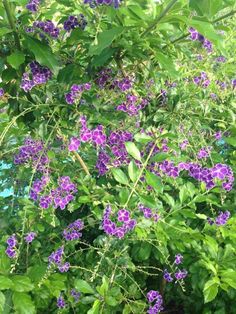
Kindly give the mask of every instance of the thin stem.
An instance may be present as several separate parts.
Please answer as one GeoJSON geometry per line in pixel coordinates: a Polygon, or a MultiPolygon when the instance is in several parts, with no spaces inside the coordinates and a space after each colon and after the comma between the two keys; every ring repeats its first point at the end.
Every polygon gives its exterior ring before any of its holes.
{"type": "Polygon", "coordinates": [[[16,45],[19,51],[20,49],[21,51],[21,47],[19,38],[18,34],[16,30],[15,23],[11,10],[10,6],[7,0],[3,0],[3,5],[5,9],[9,23],[10,26],[13,31],[13,33],[16,45]]]}
{"type": "Polygon", "coordinates": [[[141,37],[144,36],[152,30],[162,19],[168,12],[172,7],[178,0],[172,0],[167,6],[160,14],[154,22],[141,34],[141,37]]]}
{"type": "Polygon", "coordinates": [[[86,174],[90,176],[90,173],[87,166],[81,157],[77,152],[74,152],[74,154],[78,160],[81,166],[85,172],[86,174]]]}
{"type": "Polygon", "coordinates": [[[150,158],[151,158],[153,152],[155,148],[158,141],[158,139],[156,139],[156,140],[150,151],[150,152],[146,160],[143,165],[138,177],[134,184],[134,185],[124,206],[125,209],[128,204],[132,196],[135,191],[137,185],[140,180],[141,177],[144,171],[145,170],[150,158]]]}

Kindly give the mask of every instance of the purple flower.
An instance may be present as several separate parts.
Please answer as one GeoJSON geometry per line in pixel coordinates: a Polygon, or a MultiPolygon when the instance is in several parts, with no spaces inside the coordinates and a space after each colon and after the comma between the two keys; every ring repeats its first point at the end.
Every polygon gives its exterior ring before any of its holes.
{"type": "Polygon", "coordinates": [[[80,297],[81,297],[81,293],[77,291],[75,290],[77,289],[72,289],[70,295],[71,293],[71,295],[74,299],[75,302],[78,302],[80,297]]]}
{"type": "Polygon", "coordinates": [[[81,239],[82,233],[78,231],[81,231],[83,229],[84,225],[83,221],[79,219],[72,223],[65,229],[64,229],[63,233],[63,237],[64,237],[66,241],[78,240],[80,237],[81,239]]]}
{"type": "Polygon", "coordinates": [[[13,248],[15,248],[17,246],[17,242],[16,235],[14,234],[9,237],[8,238],[6,242],[8,246],[8,247],[13,248]]]}
{"type": "Polygon", "coordinates": [[[49,264],[53,264],[53,263],[57,265],[60,265],[62,260],[62,257],[64,253],[64,247],[62,247],[58,248],[55,252],[52,252],[50,256],[48,258],[49,264]]]}
{"type": "Polygon", "coordinates": [[[67,20],[64,23],[64,29],[68,32],[76,28],[82,28],[80,29],[84,30],[87,24],[87,22],[84,15],[83,14],[79,14],[77,18],[77,16],[69,16],[67,20]]]}
{"type": "Polygon", "coordinates": [[[79,147],[81,142],[80,141],[78,138],[74,137],[73,136],[70,140],[70,142],[68,148],[69,151],[77,151],[79,147]]]}
{"type": "Polygon", "coordinates": [[[57,307],[60,309],[62,309],[66,307],[66,304],[64,299],[62,295],[60,295],[57,300],[57,307]]]}
{"type": "Polygon", "coordinates": [[[62,273],[64,272],[68,272],[68,271],[70,267],[70,263],[68,262],[65,263],[58,266],[58,270],[62,273]]]}
{"type": "Polygon", "coordinates": [[[32,242],[34,239],[36,235],[36,233],[34,232],[30,232],[25,236],[25,240],[28,244],[32,242]]]}
{"type": "Polygon", "coordinates": [[[149,314],[156,314],[163,310],[163,299],[161,295],[158,291],[152,290],[150,290],[147,294],[146,298],[147,298],[148,303],[152,303],[154,302],[156,303],[152,306],[151,304],[147,312],[149,314]]]}
{"type": "Polygon", "coordinates": [[[165,268],[164,272],[164,276],[163,274],[164,281],[165,280],[168,282],[172,282],[173,281],[173,277],[171,276],[171,272],[170,274],[165,268]]]}
{"type": "Polygon", "coordinates": [[[174,274],[176,279],[179,280],[183,279],[187,276],[188,272],[184,269],[185,270],[180,271],[182,270],[179,270],[174,274]]]}
{"type": "Polygon", "coordinates": [[[129,211],[126,210],[126,209],[122,209],[118,211],[118,221],[121,222],[128,222],[130,219],[130,215],[129,211]]]}
{"type": "Polygon", "coordinates": [[[8,256],[10,258],[15,258],[17,253],[16,254],[16,249],[15,248],[7,247],[7,250],[6,248],[5,252],[8,256]]]}
{"type": "Polygon", "coordinates": [[[1,98],[4,94],[4,89],[2,88],[0,88],[0,96],[1,98]]]}
{"type": "Polygon", "coordinates": [[[220,212],[220,213],[216,218],[215,222],[217,226],[225,225],[230,217],[230,212],[228,211],[224,211],[226,212],[220,212]]]}
{"type": "Polygon", "coordinates": [[[181,264],[183,260],[183,256],[181,254],[177,254],[176,256],[175,254],[175,259],[174,263],[177,265],[181,264]]]}
{"type": "Polygon", "coordinates": [[[26,6],[27,9],[32,12],[37,12],[38,8],[39,8],[40,0],[30,0],[26,6]]]}
{"type": "Polygon", "coordinates": [[[53,38],[58,38],[60,30],[56,27],[52,21],[48,20],[45,22],[39,21],[35,21],[33,25],[33,29],[37,29],[42,31],[44,33],[40,33],[41,37],[44,34],[46,34],[52,37],[53,38]]]}

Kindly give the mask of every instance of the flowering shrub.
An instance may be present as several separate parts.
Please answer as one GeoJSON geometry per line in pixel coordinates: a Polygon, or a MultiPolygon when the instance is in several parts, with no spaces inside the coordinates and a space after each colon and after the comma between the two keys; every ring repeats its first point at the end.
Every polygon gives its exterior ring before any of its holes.
{"type": "Polygon", "coordinates": [[[133,0],[38,1],[3,0],[1,4],[0,35],[0,112],[1,180],[0,203],[0,313],[32,314],[37,313],[125,314],[134,313],[235,313],[236,279],[235,201],[236,137],[235,79],[234,26],[235,2],[230,0],[219,1],[133,0]]]}

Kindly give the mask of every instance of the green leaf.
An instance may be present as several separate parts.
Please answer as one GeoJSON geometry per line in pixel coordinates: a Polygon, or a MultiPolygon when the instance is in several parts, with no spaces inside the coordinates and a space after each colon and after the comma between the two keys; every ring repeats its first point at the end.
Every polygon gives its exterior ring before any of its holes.
{"type": "Polygon", "coordinates": [[[52,52],[51,48],[47,45],[44,44],[40,41],[36,39],[29,36],[26,36],[26,44],[29,50],[34,54],[36,61],[37,61],[42,65],[46,66],[51,69],[54,73],[55,74],[59,73],[58,72],[59,65],[57,60],[55,56],[52,52]]]}
{"type": "Polygon", "coordinates": [[[13,303],[17,314],[32,314],[36,313],[35,307],[30,296],[27,294],[26,293],[14,292],[12,298],[13,303]]]}
{"type": "Polygon", "coordinates": [[[173,78],[177,78],[178,76],[178,72],[177,72],[174,64],[169,56],[165,55],[159,51],[156,54],[156,58],[157,60],[160,64],[162,68],[166,69],[173,78]]]}
{"type": "Polygon", "coordinates": [[[213,300],[214,300],[218,293],[218,288],[219,284],[213,279],[210,279],[210,280],[206,282],[204,288],[203,292],[204,296],[204,303],[207,303],[212,301],[213,300]]]}
{"type": "Polygon", "coordinates": [[[0,314],[4,314],[4,310],[5,300],[6,300],[5,296],[1,291],[0,293],[0,314]]]}
{"type": "Polygon", "coordinates": [[[149,171],[146,171],[146,180],[147,184],[153,187],[157,192],[162,193],[163,191],[163,185],[161,179],[161,178],[149,171]]]}
{"type": "Polygon", "coordinates": [[[104,31],[98,35],[97,41],[98,41],[97,45],[90,46],[89,53],[89,55],[98,55],[113,42],[113,40],[117,37],[123,32],[124,28],[122,27],[118,27],[108,30],[104,31]]]}
{"type": "Polygon", "coordinates": [[[143,143],[147,143],[153,140],[152,137],[144,133],[137,133],[136,135],[135,133],[134,139],[138,142],[143,143]]]}
{"type": "Polygon", "coordinates": [[[12,282],[9,278],[2,276],[0,276],[0,290],[3,290],[11,288],[13,283],[12,282]]]}
{"type": "Polygon", "coordinates": [[[236,271],[232,269],[228,269],[220,272],[221,278],[222,281],[226,283],[233,288],[236,289],[236,271]]]}
{"type": "Polygon", "coordinates": [[[139,150],[135,144],[136,143],[130,142],[125,142],[125,145],[126,149],[129,154],[130,155],[137,160],[141,161],[139,160],[141,160],[141,155],[139,150]]]}
{"type": "Polygon", "coordinates": [[[75,282],[75,288],[79,290],[81,292],[87,294],[85,293],[92,294],[94,293],[94,289],[85,281],[80,279],[76,279],[75,282]]]}
{"type": "Polygon", "coordinates": [[[112,173],[116,181],[120,183],[125,185],[129,185],[129,181],[127,177],[124,172],[120,169],[116,168],[113,168],[112,171],[112,173]]]}
{"type": "Polygon", "coordinates": [[[97,301],[94,301],[93,306],[87,313],[88,314],[98,314],[101,312],[99,311],[101,302],[99,300],[95,300],[97,301]]]}
{"type": "Polygon", "coordinates": [[[129,163],[128,168],[128,173],[130,178],[132,182],[135,182],[137,179],[139,175],[139,169],[138,167],[133,160],[129,163]]]}
{"type": "Polygon", "coordinates": [[[12,285],[12,290],[19,292],[24,292],[31,291],[34,287],[34,286],[31,282],[31,281],[28,277],[20,275],[16,275],[12,277],[13,287],[12,285]]]}
{"type": "Polygon", "coordinates": [[[12,31],[12,30],[6,27],[1,27],[0,30],[0,37],[1,37],[7,34],[7,33],[11,33],[12,31]]]}
{"type": "Polygon", "coordinates": [[[152,157],[151,160],[152,161],[156,162],[160,162],[165,160],[170,156],[166,153],[158,153],[152,157]]]}
{"type": "Polygon", "coordinates": [[[105,303],[113,307],[119,304],[119,300],[118,302],[114,297],[110,296],[107,296],[105,299],[105,303]]]}
{"type": "Polygon", "coordinates": [[[19,51],[16,51],[11,54],[11,55],[7,57],[7,61],[13,68],[17,70],[18,68],[19,70],[19,66],[24,63],[25,59],[25,57],[23,53],[19,51]]]}
{"type": "Polygon", "coordinates": [[[107,293],[109,286],[109,281],[107,277],[105,276],[103,276],[102,280],[102,284],[101,286],[96,288],[100,295],[102,295],[104,297],[107,293]]]}
{"type": "Polygon", "coordinates": [[[231,137],[226,138],[224,139],[226,143],[230,144],[232,146],[236,147],[236,138],[234,137],[235,138],[231,137]]]}

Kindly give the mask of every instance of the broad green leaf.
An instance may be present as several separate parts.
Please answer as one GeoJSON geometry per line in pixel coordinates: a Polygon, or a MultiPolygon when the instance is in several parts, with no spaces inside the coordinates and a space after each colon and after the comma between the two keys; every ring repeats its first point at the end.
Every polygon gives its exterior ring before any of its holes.
{"type": "Polygon", "coordinates": [[[128,173],[130,178],[132,182],[135,182],[137,179],[139,175],[139,169],[138,167],[133,160],[129,163],[128,168],[128,173]]]}
{"type": "Polygon", "coordinates": [[[19,292],[24,292],[31,291],[34,287],[34,286],[31,282],[31,281],[28,277],[21,275],[16,275],[11,278],[13,283],[12,290],[19,292]]]}
{"type": "Polygon", "coordinates": [[[42,65],[46,66],[51,69],[56,75],[58,72],[59,65],[57,60],[50,47],[49,46],[44,44],[40,41],[36,39],[29,36],[26,36],[26,45],[30,51],[34,54],[36,61],[37,61],[42,65]]]}
{"type": "Polygon", "coordinates": [[[160,177],[156,175],[149,171],[146,171],[146,180],[147,184],[153,187],[156,191],[160,193],[163,192],[163,185],[160,177]]]}
{"type": "Polygon", "coordinates": [[[2,276],[0,276],[0,290],[3,290],[11,288],[13,283],[12,282],[9,278],[2,276]]]}
{"type": "Polygon", "coordinates": [[[144,133],[136,133],[134,137],[137,142],[143,143],[147,143],[153,140],[152,137],[144,133]]]}
{"type": "Polygon", "coordinates": [[[1,37],[7,34],[12,32],[12,30],[6,27],[1,27],[0,30],[0,37],[1,37]]]}
{"type": "Polygon", "coordinates": [[[215,282],[216,281],[212,279],[208,281],[207,281],[204,287],[203,293],[204,297],[204,303],[207,303],[212,301],[213,300],[214,300],[218,293],[218,288],[219,284],[215,282]]]}
{"type": "Polygon", "coordinates": [[[11,54],[11,55],[7,57],[7,61],[13,68],[17,70],[21,64],[23,64],[25,60],[25,57],[23,53],[19,51],[16,51],[11,54]]]}
{"type": "MultiPolygon", "coordinates": [[[[5,300],[6,300],[5,296],[1,291],[0,293],[0,314],[4,314],[4,310],[5,300]]],[[[0,283],[1,285],[1,281],[0,283]]]]}
{"type": "Polygon", "coordinates": [[[100,304],[101,304],[100,300],[96,300],[95,302],[94,300],[93,307],[86,313],[89,314],[98,314],[100,313],[99,309],[100,311],[100,304]]]}
{"type": "Polygon", "coordinates": [[[160,64],[162,68],[168,71],[170,75],[174,78],[178,77],[178,73],[172,60],[170,57],[170,56],[165,55],[159,51],[156,54],[156,58],[157,60],[160,64]]]}
{"type": "Polygon", "coordinates": [[[90,55],[98,55],[106,48],[111,45],[111,44],[115,38],[116,38],[123,32],[124,28],[122,27],[117,27],[107,30],[104,31],[98,35],[97,41],[98,41],[97,45],[94,45],[90,47],[89,52],[90,55]]]}
{"type": "Polygon", "coordinates": [[[136,143],[130,142],[125,142],[125,146],[128,153],[130,155],[137,160],[141,161],[139,160],[141,160],[141,155],[139,150],[135,144],[136,143]]]}
{"type": "Polygon", "coordinates": [[[152,161],[157,162],[161,162],[167,159],[169,156],[167,153],[158,153],[152,157],[151,160],[152,161]]]}
{"type": "Polygon", "coordinates": [[[234,137],[235,138],[231,137],[227,137],[229,138],[225,138],[225,142],[235,147],[236,147],[236,138],[234,137]]]}
{"type": "Polygon", "coordinates": [[[114,297],[110,296],[106,296],[108,297],[105,297],[105,303],[113,307],[119,304],[119,300],[118,302],[114,297]]]}
{"type": "Polygon", "coordinates": [[[31,295],[25,294],[27,293],[14,292],[12,298],[12,299],[14,305],[15,313],[20,314],[35,314],[36,312],[35,307],[30,296],[31,295]]]}
{"type": "Polygon", "coordinates": [[[221,280],[226,283],[233,288],[236,289],[236,271],[232,269],[228,269],[220,272],[221,280]]]}
{"type": "Polygon", "coordinates": [[[107,277],[105,276],[103,276],[102,280],[102,284],[101,286],[96,288],[100,295],[102,295],[104,297],[107,293],[109,286],[109,281],[107,277]]]}
{"type": "Polygon", "coordinates": [[[129,185],[129,181],[126,175],[122,170],[117,168],[113,168],[112,171],[112,173],[116,181],[120,183],[125,185],[129,185]]]}
{"type": "Polygon", "coordinates": [[[75,288],[79,290],[77,291],[79,291],[86,294],[86,293],[91,294],[95,293],[94,292],[94,290],[85,280],[77,279],[75,281],[75,288]]]}

